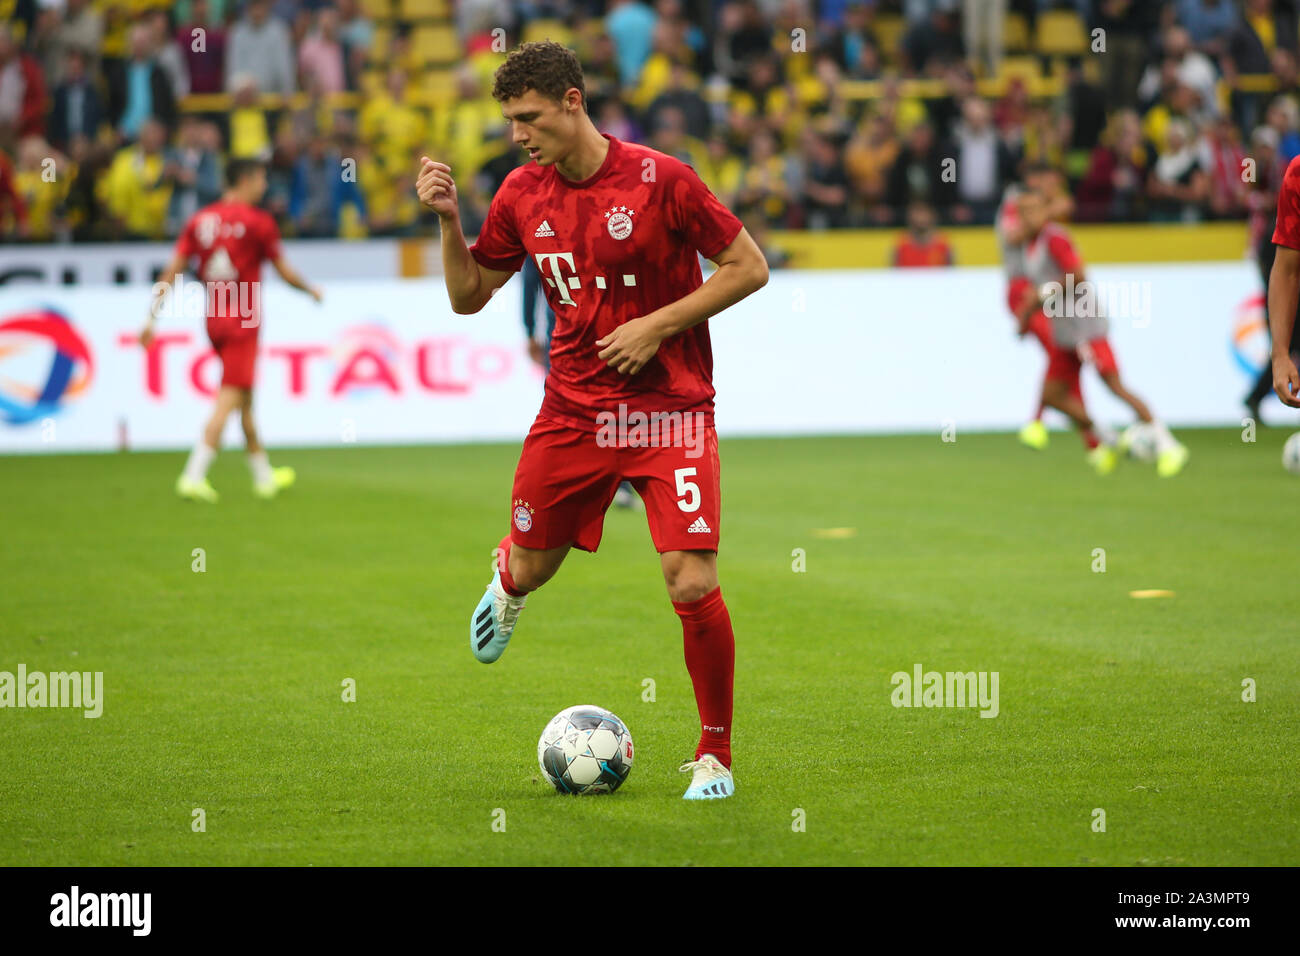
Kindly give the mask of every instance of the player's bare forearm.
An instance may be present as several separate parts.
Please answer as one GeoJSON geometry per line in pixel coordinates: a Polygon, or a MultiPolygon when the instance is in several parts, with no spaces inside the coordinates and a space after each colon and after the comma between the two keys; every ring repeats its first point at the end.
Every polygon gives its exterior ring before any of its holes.
{"type": "Polygon", "coordinates": [[[719,268],[705,282],[685,297],[658,310],[648,316],[662,340],[690,328],[723,311],[766,285],[770,276],[765,257],[746,231],[742,230],[737,239],[713,260],[719,268]]]}
{"type": "Polygon", "coordinates": [[[157,281],[153,287],[148,316],[144,327],[139,336],[141,344],[146,348],[150,347],[154,338],[154,329],[162,303],[171,289],[176,276],[184,270],[186,260],[177,256],[170,261],[159,275],[157,281]]]}
{"type": "Polygon", "coordinates": [[[454,313],[471,314],[482,308],[481,295],[481,278],[478,267],[462,232],[458,215],[439,217],[441,236],[441,252],[445,283],[454,313]]]}
{"type": "Polygon", "coordinates": [[[768,280],[768,268],[762,252],[743,229],[735,241],[713,259],[719,268],[707,281],[683,298],[646,315],[625,322],[597,341],[598,357],[622,374],[634,375],[649,362],[665,339],[694,326],[729,307],[763,286],[768,280]]]}
{"type": "Polygon", "coordinates": [[[1272,367],[1275,391],[1281,401],[1292,407],[1300,407],[1300,372],[1290,354],[1290,344],[1294,328],[1297,302],[1300,297],[1300,250],[1278,245],[1270,276],[1268,294],[1268,310],[1272,349],[1272,367]]]}
{"type": "Polygon", "coordinates": [[[1268,294],[1268,309],[1269,325],[1272,342],[1272,356],[1275,361],[1280,356],[1288,356],[1290,343],[1294,328],[1297,303],[1300,298],[1300,251],[1278,245],[1270,276],[1268,294]]]}
{"type": "Polygon", "coordinates": [[[273,265],[280,277],[290,286],[311,296],[319,302],[321,298],[321,293],[302,278],[282,256],[281,258],[274,260],[273,265]]]}
{"type": "Polygon", "coordinates": [[[185,261],[179,257],[174,257],[162,270],[153,288],[153,294],[150,307],[150,322],[152,323],[156,317],[157,310],[162,301],[171,289],[176,276],[184,271],[185,261]]]}

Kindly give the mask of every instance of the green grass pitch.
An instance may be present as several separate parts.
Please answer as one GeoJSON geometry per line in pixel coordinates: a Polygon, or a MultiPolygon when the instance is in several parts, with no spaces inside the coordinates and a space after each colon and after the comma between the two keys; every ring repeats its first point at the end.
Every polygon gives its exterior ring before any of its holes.
{"type": "Polygon", "coordinates": [[[0,709],[0,865],[577,864],[970,864],[1151,865],[1294,864],[1300,854],[1300,628],[1296,613],[1298,480],[1280,468],[1281,429],[1247,445],[1236,430],[1182,432],[1193,454],[1186,472],[1170,481],[1131,461],[1104,480],[1087,470],[1077,438],[1060,432],[1040,455],[1001,435],[723,441],[722,583],[738,637],[734,799],[687,805],[677,764],[689,756],[699,728],[675,619],[641,513],[610,511],[598,555],[572,554],[554,581],[531,598],[508,653],[491,667],[471,658],[467,620],[490,575],[491,550],[505,530],[517,445],[281,451],[274,460],[298,467],[299,485],[274,503],[253,498],[242,453],[223,453],[211,475],[224,500],[216,507],[181,503],[170,494],[181,454],[0,458],[0,670],[103,671],[106,701],[99,720],[75,710],[0,709]],[[577,702],[608,707],[631,726],[637,760],[626,785],[612,797],[558,797],[539,779],[534,745],[548,717],[577,702]],[[928,671],[999,671],[999,712],[892,707],[890,675],[920,664],[928,671]],[[1132,589],[1172,589],[1173,599],[1133,600],[1132,589]],[[1257,701],[1242,701],[1244,679],[1256,681],[1257,701]],[[192,831],[194,809],[204,809],[207,832],[192,831]],[[204,548],[206,571],[192,571],[194,548],[204,548]],[[356,703],[341,700],[347,678],[356,681],[356,703]],[[817,535],[826,528],[856,528],[852,536],[817,535]],[[642,700],[646,678],[655,680],[655,702],[642,700]],[[807,570],[791,570],[801,547],[807,570]]]}

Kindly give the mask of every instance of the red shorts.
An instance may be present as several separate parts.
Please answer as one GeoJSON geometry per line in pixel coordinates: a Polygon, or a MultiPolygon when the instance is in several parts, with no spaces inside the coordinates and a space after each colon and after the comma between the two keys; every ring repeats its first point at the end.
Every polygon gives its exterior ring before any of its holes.
{"type": "MultiPolygon", "coordinates": [[[[1050,357],[1053,347],[1051,322],[1041,307],[1032,315],[1027,329],[1040,343],[1050,357]]],[[[1011,280],[1007,292],[1007,304],[1014,318],[1019,322],[1019,308],[1027,294],[1031,294],[1031,283],[1026,277],[1018,277],[1011,280]]]]}
{"type": "Polygon", "coordinates": [[[704,416],[682,413],[682,419],[691,424],[671,431],[663,422],[659,447],[640,447],[626,443],[601,446],[596,432],[575,429],[538,416],[526,437],[514,480],[511,505],[511,542],[527,548],[548,549],[570,544],[584,551],[596,552],[602,535],[604,514],[612,502],[621,480],[628,480],[645,503],[650,532],[657,551],[692,550],[717,551],[719,539],[720,494],[719,463],[716,432],[712,425],[697,424],[704,416]]]}
{"type": "Polygon", "coordinates": [[[1083,363],[1092,364],[1098,374],[1104,376],[1118,373],[1117,363],[1113,351],[1106,338],[1102,337],[1081,344],[1072,349],[1068,348],[1054,348],[1049,354],[1049,363],[1045,378],[1049,380],[1064,380],[1071,383],[1072,388],[1077,386],[1083,363]]]}
{"type": "Polygon", "coordinates": [[[249,389],[253,387],[256,358],[258,349],[258,337],[255,329],[249,330],[239,327],[238,320],[231,320],[233,327],[226,321],[210,321],[207,325],[209,339],[222,364],[221,385],[249,389]]]}

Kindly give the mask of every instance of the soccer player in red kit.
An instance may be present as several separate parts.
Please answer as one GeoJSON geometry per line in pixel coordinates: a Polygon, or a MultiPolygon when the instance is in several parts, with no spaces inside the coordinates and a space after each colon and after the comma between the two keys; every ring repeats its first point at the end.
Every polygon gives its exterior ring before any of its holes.
{"type": "MultiPolygon", "coordinates": [[[[1073,210],[1073,202],[1055,169],[1045,164],[1032,163],[1023,170],[1024,184],[1013,183],[1004,192],[995,220],[995,231],[1007,284],[1007,302],[1021,336],[1032,334],[1040,343],[1051,365],[1051,358],[1056,348],[1052,340],[1050,320],[1037,304],[1037,297],[1027,276],[1025,262],[1026,230],[1019,211],[1019,198],[1027,190],[1037,191],[1048,197],[1049,217],[1055,220],[1067,219],[1073,210]],[[1026,319],[1023,315],[1031,298],[1035,306],[1026,319]]],[[[1022,443],[1037,450],[1046,448],[1050,437],[1042,421],[1043,411],[1047,404],[1046,379],[1034,418],[1020,429],[1019,436],[1022,443]]],[[[1068,393],[1066,407],[1060,409],[1078,426],[1089,449],[1098,444],[1083,404],[1081,389],[1076,387],[1068,393]]]]}
{"type": "Polygon", "coordinates": [[[1300,408],[1300,372],[1296,368],[1300,354],[1293,350],[1295,344],[1297,307],[1300,302],[1300,156],[1291,160],[1285,173],[1279,190],[1276,227],[1272,240],[1277,248],[1268,284],[1268,311],[1272,344],[1271,349],[1274,389],[1280,400],[1288,406],[1300,408]]]}
{"type": "Polygon", "coordinates": [[[269,499],[294,482],[293,468],[272,468],[253,419],[254,375],[261,319],[261,273],[263,263],[269,261],[284,281],[321,302],[322,292],[306,283],[284,258],[277,226],[269,213],[257,207],[267,188],[266,166],[254,160],[233,160],[227,167],[227,191],[220,200],[195,212],[182,231],[172,259],[161,274],[141,342],[147,349],[152,344],[158,310],[174,279],[197,258],[196,275],[203,284],[207,335],[222,364],[222,378],[213,411],[176,484],[180,497],[215,503],[219,497],[207,479],[207,471],[217,452],[224,424],[233,410],[240,409],[255,494],[269,499]]]}
{"type": "Polygon", "coordinates": [[[461,234],[455,182],[447,165],[425,158],[417,182],[419,197],[440,216],[445,281],[456,313],[477,313],[528,257],[540,267],[545,296],[557,315],[542,407],[523,445],[510,500],[510,532],[501,542],[496,574],[470,620],[470,650],[486,664],[503,653],[528,594],[553,577],[571,548],[597,551],[605,512],[626,477],[642,498],[670,598],[682,622],[686,660],[703,728],[693,758],[681,768],[693,775],[686,799],[728,798],[734,791],[730,751],[735,639],[717,579],[720,503],[718,453],[713,418],[712,356],[706,320],[763,286],[769,276],[764,256],[737,218],[718,201],[690,166],[670,156],[599,132],[588,117],[582,69],[573,53],[558,43],[523,43],[496,72],[493,93],[511,124],[513,139],[535,160],[512,171],[495,195],[473,248],[461,234]],[[717,271],[703,283],[698,254],[717,263],[717,271]]]}
{"type": "MultiPolygon", "coordinates": [[[[1081,394],[1080,379],[1083,364],[1090,363],[1111,392],[1131,407],[1140,421],[1150,428],[1157,452],[1157,471],[1163,478],[1175,475],[1186,465],[1189,450],[1174,439],[1166,426],[1154,417],[1147,405],[1122,382],[1117,362],[1107,337],[1109,322],[1101,306],[1102,295],[1093,296],[1094,308],[1057,305],[1044,310],[1051,320],[1053,345],[1044,385],[1044,401],[1058,408],[1068,403],[1071,394],[1081,394]]],[[[1082,260],[1066,229],[1051,221],[1047,197],[1031,189],[1019,197],[1018,204],[1025,228],[1025,272],[1036,294],[1027,297],[1020,310],[1021,323],[1029,323],[1033,311],[1042,308],[1051,296],[1046,290],[1053,287],[1058,295],[1072,284],[1074,290],[1082,290],[1086,281],[1082,260]]],[[[1090,448],[1089,459],[1103,475],[1114,468],[1115,453],[1110,435],[1102,435],[1102,443],[1090,448]]]]}

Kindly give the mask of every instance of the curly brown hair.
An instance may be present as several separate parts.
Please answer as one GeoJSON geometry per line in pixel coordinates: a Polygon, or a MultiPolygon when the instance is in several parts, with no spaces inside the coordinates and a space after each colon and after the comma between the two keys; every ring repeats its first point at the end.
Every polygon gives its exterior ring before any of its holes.
{"type": "Polygon", "coordinates": [[[584,110],[588,105],[582,68],[576,55],[562,44],[549,40],[524,42],[507,56],[506,60],[495,72],[492,93],[494,99],[501,102],[520,96],[530,88],[553,100],[561,101],[569,88],[577,88],[581,93],[584,110]]]}

